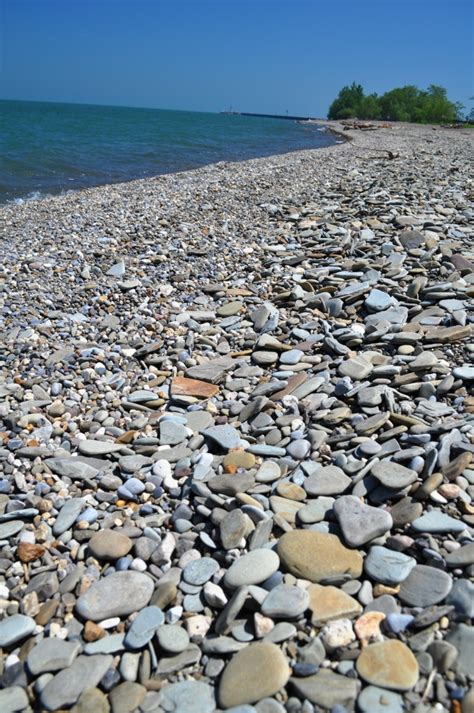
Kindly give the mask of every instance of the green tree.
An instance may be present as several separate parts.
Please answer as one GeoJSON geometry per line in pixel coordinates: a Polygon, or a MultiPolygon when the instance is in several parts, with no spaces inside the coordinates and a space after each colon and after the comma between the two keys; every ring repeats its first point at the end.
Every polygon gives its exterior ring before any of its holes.
{"type": "Polygon", "coordinates": [[[337,97],[332,103],[329,109],[328,118],[333,119],[343,119],[358,116],[358,111],[364,99],[364,91],[362,86],[353,82],[351,86],[346,86],[341,89],[337,97]]]}

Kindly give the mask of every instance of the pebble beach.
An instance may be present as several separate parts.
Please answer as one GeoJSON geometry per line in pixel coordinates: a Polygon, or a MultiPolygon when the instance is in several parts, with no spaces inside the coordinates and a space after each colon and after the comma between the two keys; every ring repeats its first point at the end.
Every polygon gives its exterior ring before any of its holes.
{"type": "Polygon", "coordinates": [[[0,209],[0,712],[71,711],[75,713],[319,713],[472,713],[474,706],[474,216],[471,168],[474,143],[472,130],[398,124],[363,130],[328,123],[342,138],[338,145],[95,188],[0,209]]]}

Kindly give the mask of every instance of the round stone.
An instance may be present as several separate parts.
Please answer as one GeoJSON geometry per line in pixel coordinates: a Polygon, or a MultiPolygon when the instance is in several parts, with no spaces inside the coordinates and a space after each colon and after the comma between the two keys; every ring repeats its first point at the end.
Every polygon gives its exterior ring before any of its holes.
{"type": "Polygon", "coordinates": [[[421,607],[427,607],[438,603],[444,600],[451,590],[453,582],[451,577],[448,573],[436,568],[424,565],[416,565],[410,572],[408,576],[401,584],[399,595],[401,601],[410,606],[421,607]]]}
{"type": "Polygon", "coordinates": [[[275,551],[268,549],[256,549],[244,555],[233,563],[225,575],[224,580],[224,584],[230,588],[236,588],[245,585],[258,584],[266,580],[278,570],[280,563],[279,555],[275,551]]]}
{"type": "Polygon", "coordinates": [[[219,565],[217,561],[209,557],[204,557],[190,562],[186,565],[183,571],[183,578],[185,582],[196,586],[200,586],[204,584],[216,573],[219,568],[219,565]]]}
{"type": "Polygon", "coordinates": [[[402,713],[405,709],[402,696],[391,691],[385,690],[376,686],[368,686],[362,691],[357,699],[357,705],[362,713],[402,713]]]}
{"type": "Polygon", "coordinates": [[[114,573],[96,582],[83,594],[78,599],[76,605],[76,612],[84,619],[89,619],[93,621],[100,621],[109,617],[126,616],[145,607],[149,603],[154,587],[154,581],[146,574],[134,571],[126,571],[114,573]]]}
{"type": "Polygon", "coordinates": [[[344,492],[350,486],[352,482],[350,478],[346,476],[342,469],[333,465],[319,468],[304,481],[303,486],[306,491],[310,496],[314,497],[322,495],[335,495],[344,492]]]}
{"type": "Polygon", "coordinates": [[[165,685],[159,692],[157,701],[159,710],[189,713],[214,713],[216,706],[213,688],[204,682],[191,680],[165,685]]]}
{"type": "Polygon", "coordinates": [[[419,675],[419,670],[417,661],[413,654],[407,646],[398,640],[389,640],[367,646],[363,649],[356,662],[357,671],[363,679],[372,685],[397,691],[409,691],[416,685],[419,675]]]}
{"type": "Polygon", "coordinates": [[[236,654],[224,670],[219,687],[219,703],[224,708],[228,708],[258,701],[268,696],[272,696],[285,686],[291,673],[287,660],[276,644],[268,643],[258,643],[246,647],[236,654]]]}
{"type": "Polygon", "coordinates": [[[346,548],[335,535],[305,530],[295,530],[286,533],[280,538],[277,548],[283,567],[295,576],[317,583],[346,575],[350,578],[358,578],[362,571],[362,557],[359,552],[346,548]]]}
{"type": "Polygon", "coordinates": [[[169,653],[176,654],[180,653],[188,648],[190,641],[189,636],[185,629],[177,625],[164,625],[159,627],[156,634],[159,645],[164,650],[169,653]]]}
{"type": "Polygon", "coordinates": [[[115,530],[105,529],[98,532],[89,540],[89,551],[96,559],[109,561],[113,561],[128,554],[132,547],[132,540],[125,535],[115,530]]]}
{"type": "Polygon", "coordinates": [[[397,463],[387,460],[383,460],[373,465],[371,471],[372,475],[384,485],[388,488],[395,489],[402,489],[416,481],[418,477],[416,472],[397,463]]]}

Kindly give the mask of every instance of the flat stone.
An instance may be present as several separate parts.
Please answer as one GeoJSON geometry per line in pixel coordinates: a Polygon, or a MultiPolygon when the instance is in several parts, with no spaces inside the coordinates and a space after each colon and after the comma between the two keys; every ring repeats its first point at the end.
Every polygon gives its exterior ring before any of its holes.
{"type": "Polygon", "coordinates": [[[160,647],[169,653],[178,654],[186,650],[189,645],[190,641],[188,633],[183,627],[176,625],[163,625],[158,628],[156,634],[160,647]]]}
{"type": "Polygon", "coordinates": [[[412,689],[417,683],[419,676],[419,670],[417,661],[413,654],[407,646],[398,640],[389,640],[365,646],[361,652],[356,663],[356,667],[359,674],[368,683],[381,688],[386,688],[397,691],[407,691],[412,689]]]}
{"type": "Polygon", "coordinates": [[[124,446],[121,444],[108,441],[103,441],[91,439],[89,440],[79,440],[78,447],[79,452],[88,456],[100,456],[105,455],[122,450],[124,446]]]}
{"type": "Polygon", "coordinates": [[[439,510],[432,510],[413,521],[411,525],[413,529],[419,532],[437,532],[441,533],[448,532],[461,532],[466,529],[466,524],[461,521],[447,515],[439,510]]]}
{"type": "Polygon", "coordinates": [[[278,543],[277,549],[283,568],[295,576],[318,583],[336,577],[345,575],[351,578],[358,578],[362,571],[362,557],[359,552],[347,549],[335,535],[305,530],[296,530],[283,534],[278,543]]]}
{"type": "Polygon", "coordinates": [[[126,616],[145,607],[149,602],[153,592],[154,586],[153,580],[143,573],[134,571],[114,573],[96,582],[83,594],[79,598],[76,603],[76,612],[84,619],[89,619],[93,621],[100,621],[107,618],[118,616],[126,616]]]}
{"type": "Polygon", "coordinates": [[[255,457],[253,454],[243,451],[231,451],[223,458],[223,465],[226,472],[231,473],[235,473],[238,468],[243,468],[247,470],[251,468],[255,465],[255,457]]]}
{"type": "Polygon", "coordinates": [[[228,587],[234,589],[245,585],[258,584],[266,580],[278,570],[280,563],[279,557],[275,551],[268,549],[255,549],[236,560],[227,571],[224,577],[224,584],[228,587]]]}
{"type": "Polygon", "coordinates": [[[337,466],[329,465],[331,466],[322,467],[305,479],[303,486],[306,491],[310,496],[314,497],[322,495],[334,495],[345,492],[352,483],[351,479],[337,466]]]}
{"type": "Polygon", "coordinates": [[[35,676],[48,672],[54,672],[71,666],[74,660],[81,650],[81,646],[79,642],[75,641],[67,641],[57,638],[49,638],[41,640],[28,654],[27,659],[28,667],[31,673],[35,676]]]}
{"type": "Polygon", "coordinates": [[[12,686],[0,690],[0,710],[4,713],[18,713],[29,707],[29,702],[27,694],[25,690],[19,686],[12,686]]]}
{"type": "Polygon", "coordinates": [[[293,690],[300,699],[306,699],[320,707],[331,711],[336,706],[341,706],[348,710],[352,710],[360,688],[360,682],[354,679],[338,674],[326,669],[322,669],[314,675],[301,678],[292,677],[290,683],[293,690]]]}
{"type": "Polygon", "coordinates": [[[83,498],[71,498],[69,501],[68,499],[59,512],[53,525],[53,533],[55,536],[59,536],[71,527],[74,523],[82,510],[84,503],[83,498]]]}
{"type": "Polygon", "coordinates": [[[202,433],[205,437],[210,439],[219,445],[219,447],[225,450],[229,450],[240,447],[241,441],[241,437],[238,431],[233,426],[227,425],[217,425],[202,431],[202,433]]]}
{"type": "Polygon", "coordinates": [[[220,683],[218,696],[220,705],[224,708],[255,702],[268,696],[272,696],[285,686],[290,676],[290,670],[287,660],[276,644],[268,643],[257,643],[249,646],[235,654],[224,670],[220,683]]]}
{"type": "Polygon", "coordinates": [[[144,700],[147,692],[146,688],[140,684],[135,682],[125,681],[113,688],[109,694],[109,698],[111,705],[112,713],[130,713],[138,709],[144,700]]]}
{"type": "Polygon", "coordinates": [[[210,398],[219,393],[219,387],[204,381],[177,376],[173,378],[171,386],[171,396],[182,395],[191,396],[201,398],[210,398]]]}
{"type": "Polygon", "coordinates": [[[133,621],[131,626],[127,632],[124,640],[124,644],[127,648],[134,649],[142,649],[153,637],[158,628],[163,625],[165,618],[163,611],[158,606],[148,606],[141,610],[133,621]]]}
{"type": "Polygon", "coordinates": [[[214,713],[216,706],[213,687],[203,682],[189,680],[165,685],[159,692],[157,703],[163,710],[178,713],[214,713]]]}
{"type": "Polygon", "coordinates": [[[373,365],[361,355],[357,355],[357,356],[342,362],[339,366],[338,370],[339,376],[347,376],[354,380],[360,381],[366,378],[373,370],[373,365]]]}
{"type": "Polygon", "coordinates": [[[446,599],[446,605],[454,605],[457,617],[457,618],[465,620],[474,618],[474,583],[466,579],[456,579],[454,583],[453,587],[446,599]]]}
{"type": "Polygon", "coordinates": [[[316,626],[322,626],[328,622],[339,619],[350,619],[361,613],[362,608],[359,602],[339,588],[332,586],[324,586],[317,584],[311,584],[308,588],[309,600],[309,608],[312,613],[311,623],[316,626]]]}
{"type": "Polygon", "coordinates": [[[286,584],[282,584],[273,588],[262,602],[261,609],[262,614],[271,618],[286,619],[291,619],[296,618],[304,613],[308,607],[310,599],[308,592],[300,587],[286,584]]]}
{"type": "Polygon", "coordinates": [[[98,475],[99,470],[75,457],[68,458],[49,458],[46,460],[46,464],[54,473],[63,477],[67,477],[73,480],[92,480],[98,475]]]}
{"type": "Polygon", "coordinates": [[[452,552],[448,553],[445,558],[448,567],[464,567],[469,565],[474,564],[474,543],[469,543],[452,552]]]}
{"type": "Polygon", "coordinates": [[[227,550],[236,548],[246,533],[248,526],[248,519],[240,509],[235,509],[225,515],[221,521],[219,527],[220,536],[223,547],[227,550]]]}
{"type": "Polygon", "coordinates": [[[282,475],[280,467],[276,462],[270,460],[268,461],[264,461],[257,472],[255,478],[256,481],[265,483],[268,482],[272,482],[278,480],[282,475]]]}
{"type": "Polygon", "coordinates": [[[20,614],[15,614],[5,618],[0,623],[0,647],[9,647],[18,642],[23,640],[28,636],[32,634],[36,627],[36,622],[31,617],[20,614]]]}
{"type": "Polygon", "coordinates": [[[474,627],[463,623],[460,623],[451,630],[446,637],[446,641],[455,647],[458,652],[458,657],[454,665],[454,669],[460,674],[474,678],[474,659],[473,655],[474,647],[474,627]]]}
{"type": "Polygon", "coordinates": [[[346,542],[350,547],[358,547],[376,538],[390,530],[393,524],[392,517],[388,511],[366,505],[356,496],[348,495],[343,496],[336,500],[333,508],[346,542]]]}
{"type": "Polygon", "coordinates": [[[165,445],[174,446],[179,444],[186,440],[189,436],[187,428],[183,425],[177,422],[170,420],[162,420],[160,423],[160,445],[165,445]]]}
{"type": "Polygon", "coordinates": [[[464,365],[460,367],[455,367],[453,370],[453,375],[457,378],[467,381],[471,381],[474,380],[474,366],[464,365]]]}
{"type": "Polygon", "coordinates": [[[13,536],[19,532],[23,529],[25,522],[18,520],[11,520],[11,521],[0,524],[0,540],[5,540],[13,536]]]}
{"type": "Polygon", "coordinates": [[[403,713],[405,708],[402,696],[396,693],[374,686],[368,686],[361,691],[357,699],[357,705],[362,713],[403,713]]]}
{"type": "Polygon", "coordinates": [[[217,561],[209,557],[203,557],[188,563],[184,568],[183,573],[183,578],[185,582],[193,585],[200,586],[206,583],[219,569],[219,565],[217,561]]]}
{"type": "Polygon", "coordinates": [[[69,707],[74,704],[85,689],[93,688],[97,686],[113,662],[113,655],[98,655],[90,656],[78,656],[70,667],[61,671],[50,680],[42,690],[40,694],[41,703],[46,710],[53,711],[69,707]]]}
{"type": "Polygon", "coordinates": [[[220,383],[229,369],[234,366],[235,363],[233,357],[219,357],[208,362],[189,368],[186,373],[186,376],[193,379],[206,381],[215,384],[220,383]]]}
{"type": "Polygon", "coordinates": [[[317,523],[327,519],[332,511],[335,500],[335,498],[321,496],[309,502],[302,508],[298,510],[297,518],[301,523],[308,524],[317,523]]]}
{"type": "Polygon", "coordinates": [[[128,554],[132,547],[132,540],[117,530],[105,529],[97,532],[89,541],[89,551],[94,557],[100,560],[113,561],[128,554]]]}
{"type": "Polygon", "coordinates": [[[423,505],[409,497],[404,497],[389,509],[392,516],[394,527],[401,527],[412,522],[423,513],[423,505]]]}
{"type": "Polygon", "coordinates": [[[234,496],[238,493],[244,493],[255,485],[255,480],[253,476],[250,472],[238,472],[235,474],[220,474],[209,479],[206,483],[210,490],[217,493],[232,496],[234,496]]]}
{"type": "Polygon", "coordinates": [[[373,464],[371,471],[372,475],[385,486],[392,489],[403,489],[417,480],[418,476],[416,472],[397,463],[386,460],[373,464]]]}
{"type": "Polygon", "coordinates": [[[416,565],[410,572],[407,578],[402,582],[399,593],[400,600],[409,606],[422,607],[427,607],[438,603],[444,600],[451,590],[453,582],[449,574],[439,569],[424,565],[416,565]]]}
{"type": "Polygon", "coordinates": [[[365,571],[374,581],[389,585],[395,585],[404,581],[408,576],[411,570],[415,567],[417,563],[415,559],[395,550],[380,546],[372,546],[364,562],[364,567],[365,571]]]}

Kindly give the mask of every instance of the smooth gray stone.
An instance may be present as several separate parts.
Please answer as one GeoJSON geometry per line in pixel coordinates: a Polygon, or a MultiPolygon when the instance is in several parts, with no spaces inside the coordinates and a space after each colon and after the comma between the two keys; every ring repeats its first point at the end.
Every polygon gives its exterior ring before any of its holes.
{"type": "Polygon", "coordinates": [[[71,479],[83,479],[90,480],[95,478],[98,474],[99,470],[83,462],[74,456],[69,458],[51,458],[46,460],[45,464],[50,468],[52,472],[62,477],[67,477],[71,479]]]}
{"type": "Polygon", "coordinates": [[[474,618],[474,583],[466,579],[455,580],[453,587],[446,600],[446,604],[454,606],[458,619],[469,619],[474,618]]]}
{"type": "Polygon", "coordinates": [[[186,377],[210,382],[215,384],[220,383],[227,371],[235,365],[235,360],[231,357],[219,357],[206,363],[191,367],[186,372],[186,377]]]}
{"type": "Polygon", "coordinates": [[[19,686],[12,686],[0,690],[0,711],[3,713],[18,713],[29,707],[29,702],[27,694],[25,690],[19,686]]]}
{"type": "Polygon", "coordinates": [[[393,298],[389,294],[378,289],[374,287],[365,300],[365,305],[370,309],[377,312],[385,310],[389,308],[392,303],[393,298]]]}
{"type": "Polygon", "coordinates": [[[31,578],[26,588],[25,593],[28,594],[34,591],[37,595],[40,602],[49,599],[59,591],[59,583],[56,571],[51,571],[43,572],[31,578]]]}
{"type": "Polygon", "coordinates": [[[73,525],[82,510],[85,501],[81,498],[72,498],[65,503],[59,512],[53,526],[53,534],[57,536],[61,535],[73,525]]]}
{"type": "Polygon", "coordinates": [[[137,404],[143,403],[145,404],[150,401],[153,401],[159,398],[155,392],[144,389],[140,389],[142,390],[137,390],[133,392],[127,396],[127,400],[132,403],[139,403],[137,404]]]}
{"type": "Polygon", "coordinates": [[[376,611],[381,612],[387,615],[392,614],[400,614],[400,608],[397,602],[394,597],[390,595],[385,594],[381,596],[376,598],[365,606],[364,613],[371,611],[376,611]]]}
{"type": "Polygon", "coordinates": [[[216,708],[216,703],[214,693],[214,689],[209,685],[203,682],[197,681],[183,681],[166,685],[159,691],[158,704],[166,711],[175,711],[175,713],[213,713],[216,708]]]}
{"type": "Polygon", "coordinates": [[[94,583],[76,602],[76,611],[82,618],[96,621],[115,616],[126,616],[145,607],[150,600],[154,589],[154,581],[144,573],[132,571],[114,573],[94,583]]]}
{"type": "Polygon", "coordinates": [[[190,641],[188,633],[183,627],[176,625],[164,625],[157,628],[156,637],[161,648],[169,653],[178,654],[182,652],[188,648],[190,641]]]}
{"type": "Polygon", "coordinates": [[[183,425],[170,420],[160,420],[160,445],[168,445],[172,446],[177,445],[186,440],[189,436],[187,428],[183,425]]]}
{"type": "Polygon", "coordinates": [[[474,658],[473,654],[474,648],[474,627],[461,623],[456,626],[446,637],[446,641],[455,647],[458,652],[458,657],[453,667],[458,673],[468,676],[474,677],[474,658]]]}
{"type": "Polygon", "coordinates": [[[159,627],[164,623],[165,617],[163,612],[159,607],[153,606],[148,606],[141,610],[134,620],[125,637],[124,643],[127,648],[136,649],[141,649],[150,641],[159,627]]]}
{"type": "Polygon", "coordinates": [[[202,435],[210,439],[219,445],[219,447],[225,450],[236,448],[240,445],[241,441],[240,433],[232,426],[225,424],[227,425],[221,425],[213,426],[202,431],[202,435]]]}
{"type": "Polygon", "coordinates": [[[453,375],[457,378],[468,381],[474,380],[474,366],[464,365],[460,367],[455,367],[453,370],[453,375]]]}
{"type": "Polygon", "coordinates": [[[125,633],[117,633],[115,634],[111,634],[104,637],[93,642],[87,643],[84,648],[84,653],[88,655],[99,654],[112,654],[120,652],[124,650],[124,641],[125,633]]]}
{"type": "Polygon", "coordinates": [[[393,524],[392,517],[388,511],[366,505],[356,496],[349,495],[340,497],[336,500],[333,509],[343,533],[344,538],[350,547],[358,547],[374,539],[390,530],[393,524]]]}
{"type": "Polygon", "coordinates": [[[0,523],[3,523],[16,520],[17,519],[27,519],[32,518],[39,514],[39,510],[35,508],[24,508],[10,512],[0,514],[0,523]]]}
{"type": "Polygon", "coordinates": [[[360,709],[361,713],[403,713],[405,708],[402,696],[394,692],[374,686],[368,686],[361,691],[357,699],[357,704],[360,709]]]}
{"type": "Polygon", "coordinates": [[[306,478],[303,484],[305,490],[311,497],[326,495],[335,495],[346,491],[352,483],[352,480],[344,473],[342,469],[333,465],[320,468],[306,478]]]}
{"type": "Polygon", "coordinates": [[[358,693],[360,689],[360,681],[340,675],[326,669],[322,669],[314,675],[301,678],[290,678],[291,689],[302,699],[306,699],[319,706],[325,709],[331,709],[338,704],[351,710],[353,706],[358,693]]]}
{"type": "Polygon", "coordinates": [[[100,456],[105,455],[122,450],[125,446],[122,444],[109,441],[103,441],[91,439],[92,440],[81,440],[78,444],[78,449],[81,454],[88,456],[100,456]]]}
{"type": "Polygon", "coordinates": [[[447,515],[439,510],[432,510],[413,521],[411,525],[414,530],[421,532],[437,532],[441,533],[446,532],[461,532],[465,530],[467,525],[461,521],[447,515]]]}
{"type": "Polygon", "coordinates": [[[274,643],[280,643],[289,639],[296,635],[297,630],[295,626],[288,622],[278,622],[270,632],[265,636],[263,640],[267,642],[274,643]]]}
{"type": "Polygon", "coordinates": [[[158,676],[166,676],[181,670],[186,667],[194,664],[200,661],[202,654],[200,647],[194,644],[191,644],[186,650],[179,654],[170,656],[162,656],[159,660],[156,672],[158,676]]]}
{"type": "Polygon", "coordinates": [[[400,583],[406,579],[410,572],[417,563],[415,559],[400,552],[380,546],[372,546],[364,562],[364,568],[366,572],[374,581],[389,585],[395,585],[400,583]]]}
{"type": "Polygon", "coordinates": [[[56,638],[48,638],[41,641],[28,653],[27,660],[28,667],[31,673],[36,676],[46,672],[54,672],[71,666],[74,660],[81,650],[81,646],[79,642],[75,641],[66,641],[56,638]]]}
{"type": "Polygon", "coordinates": [[[224,577],[224,582],[226,586],[235,589],[245,585],[258,584],[266,580],[278,570],[280,562],[279,558],[276,552],[271,549],[256,549],[244,555],[234,562],[227,571],[224,577]]]}
{"type": "Polygon", "coordinates": [[[445,558],[448,567],[461,568],[469,565],[474,564],[474,542],[463,546],[457,550],[454,551],[448,554],[445,558]]]}
{"type": "Polygon", "coordinates": [[[371,474],[385,486],[392,489],[402,489],[416,481],[418,477],[417,473],[413,470],[392,461],[384,460],[372,465],[371,474]]]}
{"type": "Polygon", "coordinates": [[[56,674],[52,680],[48,682],[40,694],[41,703],[49,712],[72,706],[85,689],[96,687],[114,661],[112,655],[97,655],[95,656],[78,656],[70,667],[56,674]]]}
{"type": "Polygon", "coordinates": [[[0,647],[8,647],[20,641],[33,633],[36,627],[36,622],[31,617],[20,614],[16,614],[2,620],[0,623],[0,647]]]}
{"type": "Polygon", "coordinates": [[[190,562],[184,567],[183,574],[183,578],[185,582],[198,586],[204,585],[219,569],[219,565],[217,561],[209,557],[204,557],[190,562]]]}
{"type": "Polygon", "coordinates": [[[257,443],[259,444],[252,444],[247,447],[246,451],[255,455],[270,457],[278,457],[283,458],[286,454],[286,449],[274,446],[263,444],[257,443]]]}
{"type": "Polygon", "coordinates": [[[5,540],[21,531],[24,526],[24,522],[19,520],[10,520],[12,521],[0,524],[0,540],[5,540]]]}
{"type": "Polygon", "coordinates": [[[297,518],[301,523],[308,524],[312,524],[326,520],[332,511],[335,499],[331,497],[321,496],[308,502],[308,504],[299,509],[297,514],[297,518]]]}
{"type": "Polygon", "coordinates": [[[399,595],[400,600],[410,606],[421,607],[425,607],[437,604],[445,599],[451,590],[453,583],[451,576],[442,570],[432,567],[424,565],[418,565],[413,568],[408,576],[401,585],[399,595]]]}
{"type": "Polygon", "coordinates": [[[271,618],[293,619],[299,616],[305,612],[309,605],[309,596],[308,592],[300,587],[286,584],[281,584],[273,588],[264,600],[261,606],[261,613],[271,618]]]}
{"type": "Polygon", "coordinates": [[[219,525],[220,538],[223,546],[226,550],[235,548],[247,532],[248,526],[248,519],[241,510],[238,508],[229,512],[224,516],[219,525]]]}
{"type": "MultiPolygon", "coordinates": [[[[212,636],[212,637],[204,639],[201,645],[203,653],[213,655],[224,655],[237,652],[246,647],[247,642],[237,641],[234,637],[228,636],[218,636],[216,637],[212,636]]],[[[234,626],[233,632],[236,628],[234,626]]]]}

